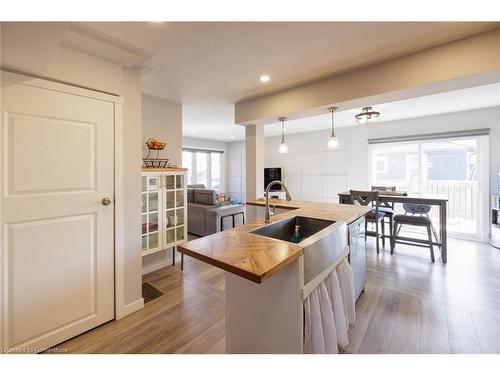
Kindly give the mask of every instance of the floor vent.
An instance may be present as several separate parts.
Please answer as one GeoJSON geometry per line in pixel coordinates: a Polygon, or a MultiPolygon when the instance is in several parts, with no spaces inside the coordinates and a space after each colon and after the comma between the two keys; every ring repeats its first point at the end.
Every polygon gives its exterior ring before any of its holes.
{"type": "Polygon", "coordinates": [[[142,283],[142,294],[144,301],[144,303],[147,303],[163,295],[163,293],[157,289],[147,282],[143,282],[145,283],[142,283]]]}

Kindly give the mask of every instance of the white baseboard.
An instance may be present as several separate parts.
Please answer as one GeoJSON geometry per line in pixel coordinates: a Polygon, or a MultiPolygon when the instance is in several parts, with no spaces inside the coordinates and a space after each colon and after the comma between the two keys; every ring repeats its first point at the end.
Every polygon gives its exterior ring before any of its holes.
{"type": "MultiPolygon", "coordinates": [[[[168,247],[168,249],[151,254],[143,257],[142,271],[142,275],[150,273],[162,268],[172,265],[172,249],[168,247]]],[[[176,264],[180,262],[181,257],[180,253],[176,251],[176,264]]]]}
{"type": "Polygon", "coordinates": [[[144,300],[145,299],[141,298],[137,300],[122,307],[117,306],[116,311],[116,320],[122,319],[122,318],[135,312],[142,309],[144,306],[144,300]]]}

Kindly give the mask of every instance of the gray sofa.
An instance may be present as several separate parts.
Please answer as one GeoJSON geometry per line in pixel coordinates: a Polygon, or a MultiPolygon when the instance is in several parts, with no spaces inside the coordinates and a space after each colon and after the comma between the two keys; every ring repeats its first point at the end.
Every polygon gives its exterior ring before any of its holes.
{"type": "Polygon", "coordinates": [[[218,232],[233,227],[233,221],[235,227],[244,223],[245,209],[245,205],[236,205],[218,206],[216,203],[216,194],[215,190],[205,189],[205,185],[188,185],[187,193],[188,207],[188,232],[198,236],[204,236],[218,232]]]}

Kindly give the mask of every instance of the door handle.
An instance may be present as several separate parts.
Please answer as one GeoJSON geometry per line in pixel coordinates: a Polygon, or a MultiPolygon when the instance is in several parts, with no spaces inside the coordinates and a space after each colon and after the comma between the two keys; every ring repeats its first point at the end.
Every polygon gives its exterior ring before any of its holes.
{"type": "Polygon", "coordinates": [[[111,199],[107,197],[106,197],[104,198],[103,198],[101,202],[102,202],[102,205],[107,206],[111,204],[111,199]]]}

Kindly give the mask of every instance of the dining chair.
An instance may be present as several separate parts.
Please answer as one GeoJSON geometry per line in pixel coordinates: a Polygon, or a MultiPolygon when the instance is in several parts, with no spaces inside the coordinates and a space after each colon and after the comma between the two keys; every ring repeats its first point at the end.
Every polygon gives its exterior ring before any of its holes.
{"type": "Polygon", "coordinates": [[[435,262],[432,233],[432,222],[428,214],[431,209],[431,205],[422,204],[404,203],[403,206],[405,214],[395,215],[393,219],[394,226],[393,231],[394,234],[391,238],[391,254],[394,254],[395,244],[397,243],[421,247],[429,247],[432,262],[435,262]],[[419,226],[425,226],[427,231],[428,238],[427,240],[401,236],[399,235],[402,225],[419,226]]]}
{"type": "Polygon", "coordinates": [[[365,215],[365,241],[367,236],[375,237],[376,241],[376,250],[379,254],[379,239],[382,238],[383,245],[385,245],[385,229],[383,223],[385,215],[383,212],[379,211],[379,191],[362,191],[350,190],[350,194],[351,204],[359,204],[364,206],[373,205],[374,208],[365,215]],[[375,224],[375,231],[368,231],[368,223],[375,224]],[[381,222],[382,235],[379,234],[379,222],[381,222]]]}
{"type": "MultiPolygon", "coordinates": [[[[379,202],[379,211],[386,213],[382,223],[384,227],[387,223],[389,226],[389,239],[393,238],[392,237],[394,209],[394,202],[379,202]],[[385,221],[387,217],[388,221],[385,221]]],[[[378,191],[380,195],[384,192],[396,192],[397,188],[396,186],[382,186],[379,185],[375,186],[371,186],[371,191],[378,191]]],[[[383,238],[383,244],[385,247],[385,241],[383,238]]]]}

